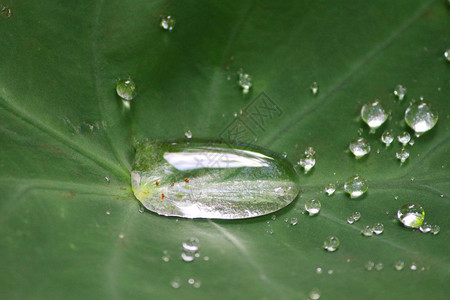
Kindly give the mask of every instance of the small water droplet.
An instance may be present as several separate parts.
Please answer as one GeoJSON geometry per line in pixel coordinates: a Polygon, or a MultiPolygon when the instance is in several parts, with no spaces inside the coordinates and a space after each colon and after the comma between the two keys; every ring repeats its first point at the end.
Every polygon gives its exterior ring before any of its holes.
{"type": "Polygon", "coordinates": [[[170,16],[161,16],[161,21],[160,26],[165,30],[172,31],[174,28],[176,23],[176,19],[174,17],[170,16]]]}
{"type": "Polygon", "coordinates": [[[109,183],[110,181],[110,177],[106,176],[105,177],[105,181],[109,183]]]}
{"type": "Polygon", "coordinates": [[[425,212],[423,208],[418,204],[410,203],[405,205],[401,206],[397,212],[397,213],[398,220],[400,220],[404,226],[412,228],[419,228],[422,224],[424,220],[425,214],[425,212]]]}
{"type": "Polygon", "coordinates": [[[110,209],[109,211],[108,209],[106,212],[106,215],[110,215],[111,213],[110,209]]]}
{"type": "Polygon", "coordinates": [[[373,234],[374,232],[377,236],[378,235],[384,232],[384,225],[381,223],[376,223],[373,227],[373,234]]]}
{"type": "Polygon", "coordinates": [[[309,294],[309,296],[310,300],[315,300],[320,299],[320,291],[317,289],[313,289],[309,294]]]}
{"type": "Polygon", "coordinates": [[[316,215],[320,212],[321,206],[320,200],[312,199],[307,201],[306,201],[304,206],[306,211],[308,212],[310,216],[312,216],[316,215]]]}
{"type": "Polygon", "coordinates": [[[244,95],[248,93],[250,88],[252,85],[252,77],[248,74],[244,73],[241,69],[238,73],[239,78],[238,82],[241,87],[242,87],[244,95]]]}
{"type": "Polygon", "coordinates": [[[351,198],[355,198],[359,197],[365,193],[368,189],[368,186],[367,179],[359,175],[355,175],[350,177],[345,181],[344,186],[344,190],[349,194],[351,198]]]}
{"type": "Polygon", "coordinates": [[[335,184],[329,183],[325,188],[325,192],[326,192],[328,196],[330,196],[334,194],[336,190],[336,188],[335,184]]]}
{"type": "Polygon", "coordinates": [[[119,97],[120,97],[124,100],[130,101],[134,99],[136,95],[137,92],[136,85],[131,79],[126,79],[128,80],[119,80],[117,83],[116,87],[116,91],[119,97]]]}
{"type": "Polygon", "coordinates": [[[444,53],[444,58],[445,56],[446,60],[450,62],[450,49],[447,49],[444,53]]]}
{"type": "Polygon", "coordinates": [[[426,222],[423,222],[421,226],[419,228],[420,231],[424,233],[430,232],[431,230],[431,225],[426,222]]]}
{"type": "Polygon", "coordinates": [[[432,109],[431,105],[426,102],[421,101],[419,102],[413,103],[406,109],[405,114],[405,120],[406,124],[412,128],[415,132],[416,136],[419,136],[424,133],[428,131],[434,127],[438,120],[438,113],[432,109]]]}
{"type": "Polygon", "coordinates": [[[370,271],[374,268],[375,264],[373,261],[368,261],[365,265],[365,269],[369,271],[370,271]]]}
{"type": "Polygon", "coordinates": [[[1,14],[2,14],[8,18],[11,18],[12,16],[12,10],[7,6],[2,6],[1,10],[1,14]]]}
{"type": "Polygon", "coordinates": [[[410,140],[411,138],[410,134],[407,132],[405,131],[403,132],[399,135],[397,137],[398,141],[405,146],[410,140]]]}
{"type": "Polygon", "coordinates": [[[287,158],[287,152],[283,152],[282,155],[283,158],[287,158]]]}
{"type": "Polygon", "coordinates": [[[317,82],[313,82],[310,87],[311,91],[312,91],[313,95],[316,95],[317,94],[319,90],[319,86],[317,82]]]}
{"type": "Polygon", "coordinates": [[[330,275],[332,275],[334,272],[334,270],[330,269],[326,272],[330,275]]]}
{"type": "Polygon", "coordinates": [[[274,213],[271,217],[271,219],[275,221],[277,217],[274,213]]]}
{"type": "Polygon", "coordinates": [[[437,235],[440,231],[440,226],[438,225],[433,225],[431,226],[431,230],[430,232],[435,235],[437,235]]]}
{"type": "Polygon", "coordinates": [[[417,270],[417,266],[415,262],[413,262],[410,267],[411,270],[413,271],[417,270]]]}
{"type": "Polygon", "coordinates": [[[198,251],[199,249],[199,240],[193,236],[182,243],[182,246],[185,251],[198,251]]]}
{"type": "Polygon", "coordinates": [[[298,221],[299,220],[295,217],[292,217],[290,220],[290,224],[293,226],[297,225],[298,221]]]}
{"type": "Polygon", "coordinates": [[[354,154],[356,159],[358,159],[369,153],[371,149],[369,144],[367,140],[363,138],[357,138],[359,139],[353,141],[349,144],[349,148],[352,153],[354,154]]]}
{"type": "Polygon", "coordinates": [[[351,216],[350,215],[347,219],[347,223],[349,224],[353,224],[355,221],[353,217],[351,216]]]}
{"type": "Polygon", "coordinates": [[[384,267],[382,262],[378,262],[375,266],[375,270],[380,271],[384,268],[382,267],[384,267]]]}
{"type": "Polygon", "coordinates": [[[405,96],[407,92],[407,88],[401,85],[397,85],[395,89],[394,90],[394,94],[401,102],[405,96]]]}
{"type": "Polygon", "coordinates": [[[376,129],[379,127],[387,120],[388,116],[384,107],[379,100],[373,100],[364,105],[363,106],[361,110],[361,117],[364,122],[372,129],[376,129]]]}
{"type": "Polygon", "coordinates": [[[210,257],[209,259],[209,256],[204,256],[203,259],[205,261],[209,261],[210,257]]]}
{"type": "Polygon", "coordinates": [[[353,217],[354,221],[359,221],[361,217],[361,213],[357,211],[352,214],[352,219],[353,217]]]}
{"type": "Polygon", "coordinates": [[[318,274],[322,274],[322,272],[323,272],[321,267],[317,267],[316,269],[316,273],[318,274]]]}
{"type": "Polygon", "coordinates": [[[140,206],[139,209],[139,213],[144,213],[145,211],[145,207],[144,206],[140,206]]]}
{"type": "Polygon", "coordinates": [[[335,251],[339,248],[340,244],[340,242],[338,238],[333,236],[331,236],[326,239],[325,240],[323,244],[324,249],[330,252],[334,252],[335,251]]]}
{"type": "Polygon", "coordinates": [[[361,231],[361,234],[365,236],[370,237],[373,235],[373,228],[371,226],[367,225],[366,226],[365,225],[361,231]]]}
{"type": "Polygon", "coordinates": [[[311,155],[307,155],[305,154],[300,160],[298,163],[304,170],[305,175],[306,174],[314,167],[316,163],[316,159],[311,155]]]}
{"type": "Polygon", "coordinates": [[[310,146],[306,148],[304,152],[305,156],[306,155],[314,156],[316,153],[315,149],[312,147],[310,146]]]}
{"type": "Polygon", "coordinates": [[[170,283],[172,287],[176,289],[180,288],[181,285],[180,282],[179,278],[174,278],[176,279],[173,279],[170,283]]]}
{"type": "Polygon", "coordinates": [[[398,271],[399,271],[403,270],[405,263],[402,261],[400,260],[396,262],[394,266],[394,268],[398,271]]]}
{"type": "Polygon", "coordinates": [[[126,236],[122,233],[121,233],[117,236],[121,239],[122,239],[126,236]]]}
{"type": "Polygon", "coordinates": [[[170,260],[170,256],[167,250],[164,250],[163,252],[163,256],[160,258],[165,262],[169,262],[170,260]]]}
{"type": "Polygon", "coordinates": [[[385,130],[381,137],[381,141],[386,145],[387,148],[392,143],[394,139],[394,135],[392,130],[385,130]]]}
{"type": "Polygon", "coordinates": [[[408,150],[406,148],[402,147],[401,149],[396,152],[396,158],[399,159],[401,164],[402,164],[408,159],[410,155],[408,150]]]}
{"type": "Polygon", "coordinates": [[[191,252],[182,252],[181,255],[181,259],[182,257],[183,261],[187,262],[191,262],[195,259],[195,255],[194,254],[193,256],[191,252]]]}
{"type": "Polygon", "coordinates": [[[187,130],[184,134],[186,138],[191,139],[193,136],[191,130],[187,130]]]}

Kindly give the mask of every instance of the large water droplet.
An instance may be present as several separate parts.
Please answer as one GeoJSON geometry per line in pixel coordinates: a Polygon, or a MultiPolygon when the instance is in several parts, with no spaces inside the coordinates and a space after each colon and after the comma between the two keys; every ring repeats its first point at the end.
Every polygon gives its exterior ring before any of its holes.
{"type": "Polygon", "coordinates": [[[361,110],[361,116],[363,121],[368,124],[369,127],[375,129],[379,127],[385,122],[388,117],[388,115],[384,107],[379,100],[375,100],[363,105],[363,106],[361,110]]]}
{"type": "Polygon", "coordinates": [[[174,28],[176,23],[176,19],[174,17],[170,16],[161,16],[161,24],[160,22],[161,28],[163,28],[165,30],[172,31],[174,28]]]}
{"type": "Polygon", "coordinates": [[[410,155],[407,149],[403,147],[404,148],[402,148],[396,152],[396,158],[400,160],[401,164],[402,164],[408,159],[410,155]]]}
{"type": "Polygon", "coordinates": [[[418,204],[410,203],[410,204],[403,205],[397,212],[397,216],[400,221],[404,224],[404,226],[412,228],[419,228],[422,224],[424,220],[425,216],[425,212],[423,208],[418,204]]]}
{"type": "Polygon", "coordinates": [[[306,211],[308,212],[310,216],[316,215],[320,212],[321,206],[320,200],[312,199],[307,201],[306,201],[304,206],[306,211]]]}
{"type": "Polygon", "coordinates": [[[382,134],[381,139],[381,140],[386,146],[387,147],[392,143],[394,139],[394,135],[392,130],[387,130],[382,134]]]}
{"type": "Polygon", "coordinates": [[[351,198],[356,198],[362,195],[368,190],[368,186],[367,179],[359,175],[355,175],[350,177],[345,181],[344,186],[344,190],[349,194],[351,198]]]}
{"type": "Polygon", "coordinates": [[[147,209],[165,216],[177,216],[189,218],[203,218],[236,219],[254,217],[271,213],[285,207],[294,200],[299,191],[297,184],[297,175],[292,165],[285,159],[267,150],[252,146],[239,144],[229,144],[217,141],[197,140],[193,139],[188,142],[182,140],[160,141],[149,141],[136,144],[136,154],[132,169],[131,178],[132,188],[135,195],[147,209]]]}
{"type": "Polygon", "coordinates": [[[417,136],[418,136],[428,131],[434,127],[438,120],[438,113],[432,109],[431,105],[426,102],[421,101],[413,103],[406,109],[405,114],[405,118],[406,124],[412,128],[415,132],[417,136]]]}
{"type": "Polygon", "coordinates": [[[316,95],[317,94],[319,90],[319,86],[317,82],[313,82],[310,87],[311,90],[314,95],[316,95]]]}
{"type": "Polygon", "coordinates": [[[405,131],[403,132],[399,135],[397,137],[398,141],[403,145],[405,146],[410,140],[411,138],[410,134],[407,132],[405,131]]]}
{"type": "Polygon", "coordinates": [[[405,87],[401,85],[397,85],[395,89],[394,90],[394,94],[399,100],[403,100],[403,99],[405,96],[407,92],[407,91],[406,87],[405,87]]]}
{"type": "Polygon", "coordinates": [[[136,95],[137,92],[135,83],[130,79],[126,80],[121,80],[117,82],[116,89],[118,96],[125,100],[130,101],[134,99],[136,95]]]}
{"type": "Polygon", "coordinates": [[[355,155],[356,159],[358,159],[369,153],[371,148],[367,140],[363,138],[359,138],[359,139],[353,141],[349,144],[349,148],[351,152],[355,155]]]}
{"type": "Polygon", "coordinates": [[[323,244],[324,249],[330,252],[334,252],[335,251],[339,248],[340,244],[340,242],[338,238],[333,236],[331,236],[326,239],[325,240],[323,244]]]}

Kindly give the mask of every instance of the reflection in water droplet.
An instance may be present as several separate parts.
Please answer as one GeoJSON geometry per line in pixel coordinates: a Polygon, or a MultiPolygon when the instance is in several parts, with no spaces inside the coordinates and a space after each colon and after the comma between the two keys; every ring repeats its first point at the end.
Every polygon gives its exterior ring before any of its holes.
{"type": "Polygon", "coordinates": [[[306,148],[304,152],[305,156],[306,155],[314,156],[316,153],[315,149],[312,147],[310,146],[306,148]]]}
{"type": "Polygon", "coordinates": [[[320,200],[312,199],[307,201],[306,201],[304,206],[306,211],[308,212],[310,216],[312,216],[316,215],[320,212],[321,206],[320,200]]]}
{"type": "Polygon", "coordinates": [[[394,90],[394,94],[399,100],[403,100],[403,99],[405,96],[407,92],[407,91],[406,87],[405,87],[401,85],[397,85],[395,89],[394,90]]]}
{"type": "Polygon", "coordinates": [[[165,30],[171,31],[173,30],[176,23],[176,19],[174,17],[170,16],[161,16],[161,24],[160,22],[161,28],[163,28],[165,30]]]}
{"type": "Polygon", "coordinates": [[[165,262],[169,262],[170,260],[170,256],[167,250],[164,250],[163,252],[163,256],[160,258],[165,262]]]}
{"type": "Polygon", "coordinates": [[[139,213],[144,213],[145,211],[145,210],[144,206],[140,206],[139,209],[139,213]]]}
{"type": "Polygon", "coordinates": [[[438,113],[432,109],[430,104],[426,102],[421,101],[413,103],[406,109],[405,114],[405,118],[406,124],[412,128],[415,132],[416,136],[419,136],[424,133],[428,131],[434,127],[438,120],[438,113]]]}
{"type": "Polygon", "coordinates": [[[124,100],[130,101],[134,99],[137,93],[136,84],[130,79],[126,80],[119,80],[117,83],[116,87],[116,91],[119,97],[120,97],[124,100]]]}
{"type": "Polygon", "coordinates": [[[353,217],[354,221],[359,221],[361,217],[361,213],[357,211],[352,214],[352,219],[353,217]]]}
{"type": "Polygon", "coordinates": [[[355,175],[350,177],[345,181],[344,186],[344,190],[349,194],[351,198],[356,198],[364,194],[368,189],[368,185],[367,181],[368,180],[363,177],[358,175],[355,175]]]}
{"type": "Polygon", "coordinates": [[[415,262],[413,262],[410,267],[411,270],[413,271],[417,270],[417,266],[415,262]]]}
{"type": "Polygon", "coordinates": [[[388,115],[384,107],[379,100],[375,100],[363,105],[363,106],[361,110],[361,117],[364,122],[367,123],[370,128],[375,129],[379,127],[387,120],[388,116],[388,115]]]}
{"type": "Polygon", "coordinates": [[[402,132],[399,136],[397,136],[398,141],[405,146],[410,140],[411,138],[410,134],[407,132],[406,131],[402,132]]]}
{"type": "Polygon", "coordinates": [[[422,224],[424,220],[425,214],[425,212],[423,208],[418,204],[410,203],[410,204],[403,205],[397,212],[397,216],[404,226],[412,228],[419,228],[422,224]]]}
{"type": "Polygon", "coordinates": [[[321,267],[317,267],[316,269],[316,273],[318,274],[322,274],[322,272],[323,272],[321,267]]]}
{"type": "Polygon", "coordinates": [[[186,262],[192,262],[195,258],[196,257],[189,252],[182,252],[181,255],[182,260],[186,262]]]}
{"type": "Polygon", "coordinates": [[[7,18],[11,18],[12,16],[12,10],[7,6],[2,6],[1,10],[1,14],[7,17],[7,18]]]}
{"type": "Polygon", "coordinates": [[[325,192],[326,192],[328,196],[330,196],[334,194],[336,190],[336,186],[333,184],[332,183],[328,184],[325,188],[325,192]]]}
{"type": "Polygon", "coordinates": [[[110,215],[111,214],[110,210],[107,210],[106,213],[106,215],[110,215]]]}
{"type": "Polygon", "coordinates": [[[410,155],[407,149],[403,147],[404,148],[402,148],[396,152],[396,158],[400,160],[401,164],[402,164],[408,159],[410,155]]]}
{"type": "Polygon", "coordinates": [[[392,130],[387,130],[382,134],[381,139],[381,140],[386,146],[387,147],[392,143],[394,139],[394,135],[392,130]]]}
{"type": "Polygon", "coordinates": [[[363,138],[357,138],[359,139],[353,141],[349,144],[349,148],[352,153],[354,154],[356,159],[358,159],[369,153],[371,149],[369,144],[367,140],[363,138]]]}
{"type": "Polygon", "coordinates": [[[318,93],[319,89],[318,83],[317,82],[313,82],[310,87],[311,90],[314,95],[316,95],[318,93]]]}
{"type": "Polygon", "coordinates": [[[377,236],[378,235],[384,232],[384,225],[381,223],[376,223],[373,227],[373,234],[374,232],[377,236]]]}
{"type": "Polygon", "coordinates": [[[334,252],[335,251],[339,248],[340,244],[340,242],[338,238],[333,236],[329,236],[324,242],[323,245],[324,249],[330,252],[334,252]]]}

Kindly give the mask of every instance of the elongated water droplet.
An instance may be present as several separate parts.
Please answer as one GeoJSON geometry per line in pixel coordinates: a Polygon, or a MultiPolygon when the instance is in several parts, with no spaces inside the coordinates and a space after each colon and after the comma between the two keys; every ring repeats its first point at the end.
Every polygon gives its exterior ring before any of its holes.
{"type": "Polygon", "coordinates": [[[410,134],[407,132],[405,131],[403,132],[399,135],[397,137],[398,141],[403,145],[405,146],[410,140],[411,138],[410,134]]]}
{"type": "Polygon", "coordinates": [[[379,100],[374,100],[370,102],[369,102],[362,107],[361,112],[361,117],[364,122],[367,123],[370,128],[375,129],[379,127],[387,120],[388,116],[388,115],[384,107],[379,100]]]}
{"type": "Polygon", "coordinates": [[[316,215],[320,212],[321,206],[320,200],[312,199],[307,201],[306,201],[304,206],[306,211],[308,212],[310,216],[316,215]]]}
{"type": "Polygon", "coordinates": [[[132,169],[131,178],[132,188],[135,195],[148,210],[167,216],[177,216],[189,218],[203,218],[236,219],[254,217],[271,213],[285,207],[294,200],[299,191],[297,184],[297,175],[292,165],[285,159],[267,150],[252,146],[239,144],[230,144],[218,141],[198,140],[193,139],[188,142],[183,140],[161,141],[149,141],[136,144],[136,155],[132,169]],[[159,185],[154,184],[158,181],[159,185]]]}
{"type": "Polygon", "coordinates": [[[417,136],[419,136],[424,133],[428,131],[434,127],[438,120],[438,113],[432,109],[431,105],[426,102],[421,101],[413,103],[406,109],[405,114],[405,120],[406,124],[412,128],[415,132],[417,136]]]}
{"type": "Polygon", "coordinates": [[[330,196],[334,194],[336,190],[336,186],[333,184],[332,183],[328,184],[325,188],[325,192],[326,192],[328,196],[330,196]]]}
{"type": "Polygon", "coordinates": [[[361,234],[365,236],[369,237],[373,235],[373,228],[371,226],[367,225],[366,226],[365,225],[361,231],[361,234]]]}
{"type": "Polygon", "coordinates": [[[396,152],[396,158],[400,160],[401,164],[402,164],[408,159],[410,155],[407,149],[403,147],[404,148],[402,148],[396,152]]]}
{"type": "Polygon", "coordinates": [[[316,95],[317,94],[319,90],[319,86],[317,82],[313,82],[310,87],[311,91],[312,91],[313,95],[316,95]]]}
{"type": "Polygon", "coordinates": [[[382,134],[381,139],[381,140],[388,148],[391,143],[392,143],[394,139],[394,135],[392,130],[387,130],[382,134]]]}
{"type": "Polygon", "coordinates": [[[368,186],[367,179],[359,175],[355,175],[350,177],[345,181],[344,186],[344,190],[349,194],[351,198],[355,198],[359,197],[365,193],[368,189],[368,186]]]}
{"type": "Polygon", "coordinates": [[[394,266],[394,268],[398,271],[399,271],[403,270],[405,263],[402,261],[400,260],[396,262],[394,266]]]}
{"type": "Polygon", "coordinates": [[[406,87],[405,87],[401,85],[397,85],[395,89],[394,90],[394,94],[401,102],[405,96],[407,92],[407,91],[406,87]]]}
{"type": "Polygon", "coordinates": [[[305,175],[306,174],[315,166],[316,162],[316,160],[314,156],[305,154],[300,160],[298,163],[304,170],[305,175]]]}
{"type": "Polygon", "coordinates": [[[349,146],[350,151],[354,154],[356,159],[358,159],[369,153],[371,148],[367,140],[363,138],[359,138],[359,139],[352,141],[349,146]]]}
{"type": "Polygon", "coordinates": [[[116,86],[116,91],[119,97],[120,97],[125,100],[130,101],[134,99],[136,95],[137,92],[136,85],[131,79],[127,79],[127,80],[119,80],[116,86]]]}
{"type": "Polygon", "coordinates": [[[163,28],[165,30],[172,31],[174,28],[176,23],[176,19],[174,17],[170,16],[161,16],[161,24],[160,22],[161,28],[163,28]]]}
{"type": "Polygon", "coordinates": [[[326,238],[323,244],[324,249],[330,252],[334,252],[335,251],[339,248],[340,244],[340,242],[338,238],[333,236],[329,236],[331,237],[326,238]]]}
{"type": "Polygon", "coordinates": [[[425,212],[423,208],[418,204],[410,203],[400,207],[398,211],[397,212],[397,216],[404,226],[412,228],[419,228],[422,224],[424,220],[425,216],[425,212]]]}
{"type": "Polygon", "coordinates": [[[384,225],[382,223],[378,223],[373,226],[373,234],[374,232],[377,236],[378,235],[384,232],[384,225]]]}
{"type": "Polygon", "coordinates": [[[445,56],[446,60],[450,62],[450,49],[447,49],[444,53],[444,58],[445,56]]]}

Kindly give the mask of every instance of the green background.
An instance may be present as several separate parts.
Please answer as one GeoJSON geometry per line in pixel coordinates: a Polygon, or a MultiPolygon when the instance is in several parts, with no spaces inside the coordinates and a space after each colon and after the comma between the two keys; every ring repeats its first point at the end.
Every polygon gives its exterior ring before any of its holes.
{"type": "Polygon", "coordinates": [[[14,12],[10,19],[0,14],[0,271],[0,294],[2,299],[205,299],[306,299],[313,288],[320,289],[321,299],[446,299],[449,292],[449,171],[449,64],[442,55],[450,45],[450,8],[447,1],[400,0],[396,1],[198,1],[7,1],[3,2],[14,12]],[[294,164],[308,145],[316,148],[317,165],[309,175],[300,174],[301,196],[291,205],[276,214],[276,221],[267,216],[247,220],[227,221],[174,219],[139,211],[140,205],[131,192],[129,175],[133,157],[132,139],[181,137],[189,128],[196,137],[218,137],[236,117],[245,120],[245,109],[260,92],[265,92],[284,112],[268,121],[262,129],[250,126],[258,138],[254,143],[280,153],[285,152],[294,164]],[[408,162],[401,167],[394,155],[400,143],[396,142],[386,150],[378,138],[384,129],[404,130],[403,114],[410,100],[424,96],[440,114],[436,127],[414,142],[408,162]],[[408,202],[418,202],[426,209],[426,221],[442,226],[437,236],[403,228],[395,219],[396,208],[408,202]],[[372,136],[358,117],[362,104],[378,97],[391,112],[392,118],[372,136]],[[352,200],[340,189],[330,198],[323,193],[324,186],[331,182],[341,183],[355,172],[367,177],[370,187],[366,196],[352,200]],[[132,77],[140,90],[129,111],[124,109],[114,90],[117,79],[132,77]],[[190,264],[180,259],[182,241],[192,236],[199,237],[201,257],[190,264]],[[361,135],[369,140],[373,150],[367,158],[356,161],[347,150],[348,143],[361,135]],[[236,72],[241,67],[254,78],[250,94],[243,96],[238,85],[236,72]],[[314,198],[322,201],[322,210],[316,218],[301,214],[305,200],[314,198]],[[377,222],[385,223],[385,231],[381,236],[363,237],[359,229],[377,222]],[[341,240],[340,250],[329,254],[322,249],[323,240],[333,234],[341,240]],[[173,33],[159,28],[160,14],[171,14],[178,20],[173,33]],[[399,82],[409,89],[405,100],[399,103],[391,92],[399,82]],[[383,271],[368,271],[363,267],[369,260],[384,263],[383,271]],[[361,220],[350,226],[345,219],[355,211],[361,211],[361,220]],[[317,80],[320,92],[313,96],[308,86],[317,80]],[[398,259],[406,263],[404,271],[396,271],[393,266],[398,259]],[[189,277],[202,282],[199,289],[187,284],[189,277]],[[182,285],[179,289],[172,288],[170,282],[178,277],[182,285]],[[296,227],[285,223],[284,219],[299,218],[296,227]],[[160,259],[165,249],[171,256],[169,263],[160,259]],[[415,272],[408,268],[413,262],[419,267],[415,272]],[[322,274],[315,273],[318,266],[324,270],[322,274]]]}

